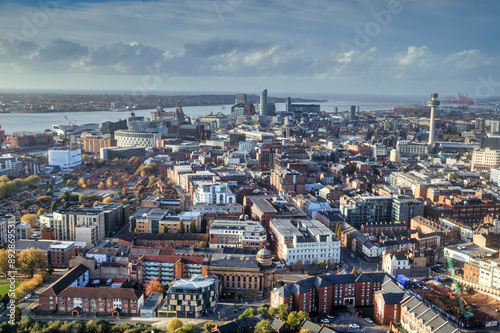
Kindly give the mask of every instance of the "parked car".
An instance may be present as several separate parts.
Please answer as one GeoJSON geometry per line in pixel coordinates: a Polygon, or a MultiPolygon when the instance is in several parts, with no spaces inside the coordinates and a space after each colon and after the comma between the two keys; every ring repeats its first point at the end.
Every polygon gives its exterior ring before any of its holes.
{"type": "Polygon", "coordinates": [[[370,318],[365,318],[365,322],[366,321],[369,323],[373,323],[373,320],[370,318]]]}
{"type": "Polygon", "coordinates": [[[356,258],[355,254],[351,254],[351,258],[355,259],[356,258]]]}
{"type": "Polygon", "coordinates": [[[352,323],[354,324],[350,324],[349,327],[349,328],[353,328],[358,329],[360,328],[360,325],[356,323],[352,323]]]}
{"type": "Polygon", "coordinates": [[[26,300],[30,298],[32,295],[33,294],[29,294],[25,296],[25,298],[26,300]]]}
{"type": "Polygon", "coordinates": [[[336,318],[335,317],[334,315],[327,315],[327,318],[332,319],[336,318]]]}
{"type": "Polygon", "coordinates": [[[329,323],[330,322],[329,319],[325,318],[324,318],[319,321],[322,323],[329,323]]]}

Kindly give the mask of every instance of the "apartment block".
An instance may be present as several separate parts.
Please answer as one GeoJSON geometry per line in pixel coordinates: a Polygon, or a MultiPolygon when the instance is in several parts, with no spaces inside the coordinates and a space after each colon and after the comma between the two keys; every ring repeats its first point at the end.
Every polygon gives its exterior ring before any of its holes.
{"type": "Polygon", "coordinates": [[[246,249],[259,250],[265,247],[267,243],[267,236],[265,228],[257,221],[242,221],[220,220],[215,220],[210,224],[209,235],[210,248],[219,248],[230,247],[246,249]]]}

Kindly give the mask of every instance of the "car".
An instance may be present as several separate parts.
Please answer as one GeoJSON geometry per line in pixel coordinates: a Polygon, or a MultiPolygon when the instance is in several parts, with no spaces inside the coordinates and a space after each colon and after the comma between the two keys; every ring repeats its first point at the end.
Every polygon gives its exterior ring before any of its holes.
{"type": "Polygon", "coordinates": [[[425,290],[429,290],[429,288],[425,286],[422,286],[422,289],[425,290]]]}
{"type": "Polygon", "coordinates": [[[353,328],[358,329],[360,328],[360,325],[356,323],[352,323],[354,324],[350,324],[349,327],[349,328],[353,328]]]}
{"type": "Polygon", "coordinates": [[[30,298],[32,295],[33,294],[29,294],[25,296],[25,298],[26,300],[30,298]]]}
{"type": "Polygon", "coordinates": [[[366,321],[369,323],[373,323],[373,320],[370,318],[365,318],[365,322],[366,321]]]}
{"type": "Polygon", "coordinates": [[[332,319],[336,318],[335,317],[334,315],[327,315],[327,318],[332,319]]]}
{"type": "Polygon", "coordinates": [[[355,259],[356,258],[355,254],[351,254],[351,258],[355,259]]]}
{"type": "Polygon", "coordinates": [[[329,319],[325,318],[324,318],[319,321],[322,323],[329,323],[330,322],[329,319]]]}

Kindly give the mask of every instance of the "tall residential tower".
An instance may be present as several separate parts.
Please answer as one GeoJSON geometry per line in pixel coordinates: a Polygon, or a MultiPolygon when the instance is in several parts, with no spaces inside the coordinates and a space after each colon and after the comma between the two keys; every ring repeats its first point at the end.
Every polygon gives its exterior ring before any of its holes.
{"type": "Polygon", "coordinates": [[[267,89],[264,89],[261,94],[260,97],[260,106],[259,115],[263,116],[267,116],[267,89]]]}

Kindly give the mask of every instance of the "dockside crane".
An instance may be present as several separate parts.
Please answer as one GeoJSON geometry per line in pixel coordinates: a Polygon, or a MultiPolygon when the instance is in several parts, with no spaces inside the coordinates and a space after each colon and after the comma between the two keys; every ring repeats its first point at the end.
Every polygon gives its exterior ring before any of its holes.
{"type": "Polygon", "coordinates": [[[76,122],[78,121],[73,122],[65,115],[61,112],[59,111],[60,114],[68,121],[69,125],[72,125],[73,130],[73,134],[75,134],[76,122]]]}
{"type": "Polygon", "coordinates": [[[461,292],[460,287],[456,279],[455,270],[453,264],[452,259],[448,252],[446,250],[446,256],[449,269],[451,277],[452,277],[452,285],[455,289],[457,296],[460,308],[462,314],[465,319],[473,317],[473,313],[465,309],[464,301],[462,297],[462,293],[461,292]]]}

